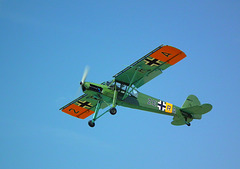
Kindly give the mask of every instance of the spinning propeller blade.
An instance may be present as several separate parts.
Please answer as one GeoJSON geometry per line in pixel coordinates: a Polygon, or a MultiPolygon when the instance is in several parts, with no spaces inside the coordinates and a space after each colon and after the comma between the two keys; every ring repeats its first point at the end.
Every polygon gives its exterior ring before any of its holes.
{"type": "Polygon", "coordinates": [[[78,89],[76,93],[76,97],[80,97],[79,96],[81,92],[81,88],[83,91],[83,85],[85,82],[87,76],[90,68],[88,67],[90,66],[86,66],[83,74],[82,79],[80,83],[80,87],[78,89]]]}
{"type": "Polygon", "coordinates": [[[88,74],[89,70],[89,66],[86,66],[84,71],[83,76],[81,81],[81,85],[83,85],[88,74]]]}

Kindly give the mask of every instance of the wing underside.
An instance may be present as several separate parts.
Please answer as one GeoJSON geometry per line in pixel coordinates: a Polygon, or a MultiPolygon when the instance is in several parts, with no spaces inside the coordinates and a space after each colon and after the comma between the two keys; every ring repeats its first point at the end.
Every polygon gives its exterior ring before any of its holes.
{"type": "Polygon", "coordinates": [[[84,94],[66,105],[59,109],[66,113],[75,117],[82,119],[84,119],[93,114],[96,106],[97,104],[97,100],[92,97],[91,97],[86,94],[84,94]]]}
{"type": "Polygon", "coordinates": [[[120,72],[113,76],[117,82],[123,83],[127,85],[132,84],[136,87],[138,88],[162,73],[162,71],[175,64],[181,60],[186,57],[185,53],[178,49],[170,46],[159,46],[159,47],[155,49],[137,61],[120,72]]]}

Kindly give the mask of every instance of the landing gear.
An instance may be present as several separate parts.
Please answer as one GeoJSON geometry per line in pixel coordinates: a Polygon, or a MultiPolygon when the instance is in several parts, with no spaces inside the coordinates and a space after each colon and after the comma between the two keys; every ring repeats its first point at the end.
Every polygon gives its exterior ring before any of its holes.
{"type": "Polygon", "coordinates": [[[94,127],[95,126],[95,122],[97,118],[99,109],[100,109],[101,103],[101,101],[98,101],[97,106],[96,104],[95,112],[93,116],[93,119],[88,122],[88,124],[90,127],[94,127]]]}
{"type": "Polygon", "coordinates": [[[93,114],[93,119],[88,122],[88,124],[90,127],[94,127],[95,125],[95,121],[102,116],[108,112],[110,112],[110,114],[115,115],[117,113],[117,109],[115,108],[116,106],[117,94],[116,85],[115,83],[115,87],[114,94],[112,107],[100,115],[98,115],[98,112],[101,106],[102,102],[101,98],[99,98],[99,100],[96,106],[94,116],[93,114]]]}
{"type": "Polygon", "coordinates": [[[112,108],[110,108],[110,111],[109,109],[111,115],[115,115],[117,113],[117,109],[115,108],[116,106],[117,96],[118,92],[117,91],[116,84],[115,82],[115,86],[113,100],[112,108]]]}
{"type": "Polygon", "coordinates": [[[115,115],[117,113],[117,109],[114,107],[113,106],[110,110],[110,114],[115,115]]]}
{"type": "Polygon", "coordinates": [[[94,127],[95,126],[95,122],[92,121],[94,120],[90,120],[88,123],[88,124],[90,127],[94,127]]]}
{"type": "Polygon", "coordinates": [[[182,112],[182,116],[183,114],[185,121],[185,123],[187,126],[191,126],[191,124],[192,123],[188,122],[188,118],[192,119],[193,118],[192,115],[184,112],[182,112]]]}

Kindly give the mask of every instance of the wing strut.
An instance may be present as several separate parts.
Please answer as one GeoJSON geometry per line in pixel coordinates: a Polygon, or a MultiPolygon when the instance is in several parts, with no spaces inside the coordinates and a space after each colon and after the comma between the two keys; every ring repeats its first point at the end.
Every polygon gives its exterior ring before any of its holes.
{"type": "Polygon", "coordinates": [[[134,74],[129,84],[128,88],[127,88],[125,93],[122,99],[123,100],[128,96],[128,92],[133,83],[137,72],[140,68],[141,67],[137,67],[135,70],[134,74]]]}
{"type": "Polygon", "coordinates": [[[115,108],[116,106],[117,97],[118,91],[117,93],[116,81],[114,85],[114,89],[113,102],[112,107],[115,108]]]}

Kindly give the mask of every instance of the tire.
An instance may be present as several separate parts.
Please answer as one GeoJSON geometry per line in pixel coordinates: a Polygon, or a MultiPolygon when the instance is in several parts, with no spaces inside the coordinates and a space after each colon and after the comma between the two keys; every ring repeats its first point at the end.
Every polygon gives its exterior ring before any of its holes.
{"type": "Polygon", "coordinates": [[[114,107],[113,106],[110,110],[110,114],[115,115],[117,113],[117,109],[114,107]]]}
{"type": "Polygon", "coordinates": [[[94,127],[95,125],[95,124],[91,119],[88,123],[88,124],[90,127],[94,127]]]}

